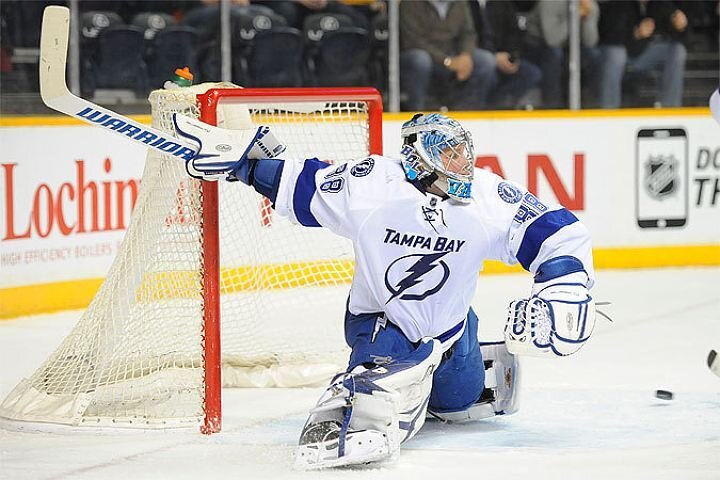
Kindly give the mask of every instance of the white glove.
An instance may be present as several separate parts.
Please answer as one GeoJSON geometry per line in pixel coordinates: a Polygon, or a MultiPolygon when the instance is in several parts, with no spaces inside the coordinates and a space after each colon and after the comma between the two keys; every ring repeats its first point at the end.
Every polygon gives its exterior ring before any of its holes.
{"type": "Polygon", "coordinates": [[[232,180],[240,180],[249,185],[250,175],[251,160],[274,158],[281,154],[285,149],[284,145],[280,143],[271,131],[269,126],[240,130],[231,130],[218,128],[184,115],[176,113],[172,115],[177,133],[186,138],[198,146],[198,153],[190,160],[186,161],[186,169],[189,175],[193,177],[211,181],[221,179],[232,180]]]}
{"type": "Polygon", "coordinates": [[[589,338],[593,330],[595,322],[595,304],[587,288],[587,275],[582,271],[555,278],[542,284],[535,283],[530,299],[519,299],[511,302],[508,308],[508,316],[504,334],[508,350],[512,353],[540,356],[568,356],[580,349],[589,338]]]}

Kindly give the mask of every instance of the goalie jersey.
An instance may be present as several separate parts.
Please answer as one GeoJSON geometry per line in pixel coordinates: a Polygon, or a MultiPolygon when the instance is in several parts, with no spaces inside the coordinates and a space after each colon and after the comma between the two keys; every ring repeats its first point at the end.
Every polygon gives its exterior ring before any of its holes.
{"type": "Polygon", "coordinates": [[[310,227],[324,227],[354,242],[355,268],[348,307],[351,314],[383,312],[388,320],[399,327],[410,341],[415,342],[426,336],[438,337],[462,323],[468,313],[484,259],[496,259],[508,264],[519,263],[533,274],[544,261],[563,255],[571,255],[582,261],[592,284],[594,277],[589,233],[574,215],[559,205],[545,205],[522,187],[485,170],[475,170],[471,202],[463,204],[426,193],[407,180],[399,160],[377,155],[340,165],[330,165],[315,159],[285,161],[275,205],[276,211],[296,223],[310,227]]]}

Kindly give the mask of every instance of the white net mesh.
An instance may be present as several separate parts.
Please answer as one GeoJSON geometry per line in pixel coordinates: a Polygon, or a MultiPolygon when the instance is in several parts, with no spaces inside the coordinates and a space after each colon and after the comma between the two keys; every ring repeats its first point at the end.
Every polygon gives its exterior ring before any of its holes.
{"type": "MultiPolygon", "coordinates": [[[[0,406],[0,417],[17,420],[78,425],[165,427],[197,423],[203,420],[203,356],[202,225],[203,219],[200,182],[189,178],[178,160],[152,151],[148,156],[137,203],[124,243],[97,295],[69,336],[33,376],[19,384],[0,406]]],[[[267,201],[248,187],[238,183],[220,183],[220,258],[223,377],[225,385],[286,386],[306,384],[322,380],[343,366],[346,351],[342,333],[342,317],[353,268],[351,243],[324,230],[299,227],[274,213],[267,201]]],[[[277,103],[254,104],[239,97],[220,106],[217,123],[226,128],[248,127],[250,122],[274,125],[275,134],[287,144],[290,152],[303,156],[342,162],[369,154],[368,108],[366,102],[306,102],[281,100],[277,103]]],[[[154,126],[172,132],[172,113],[179,112],[198,117],[197,97],[207,86],[151,93],[154,126]]]]}

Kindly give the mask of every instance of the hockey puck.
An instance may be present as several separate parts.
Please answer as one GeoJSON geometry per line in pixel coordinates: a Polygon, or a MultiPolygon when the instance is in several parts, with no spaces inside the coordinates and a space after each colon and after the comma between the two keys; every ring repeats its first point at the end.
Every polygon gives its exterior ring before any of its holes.
{"type": "Polygon", "coordinates": [[[656,390],[655,395],[658,399],[665,400],[669,401],[673,399],[673,392],[666,390],[656,390]]]}

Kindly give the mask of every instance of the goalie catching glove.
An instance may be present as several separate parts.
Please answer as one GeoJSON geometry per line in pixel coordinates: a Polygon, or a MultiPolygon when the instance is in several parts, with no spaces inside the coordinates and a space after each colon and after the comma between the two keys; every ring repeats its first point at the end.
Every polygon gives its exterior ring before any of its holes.
{"type": "Polygon", "coordinates": [[[568,356],[579,350],[589,338],[593,330],[595,322],[595,304],[587,289],[588,277],[581,261],[572,256],[562,256],[544,262],[538,269],[530,298],[514,300],[508,307],[508,317],[504,332],[508,350],[512,353],[539,356],[568,356]]]}
{"type": "Polygon", "coordinates": [[[197,152],[195,156],[186,162],[186,169],[189,175],[196,178],[212,181],[223,179],[230,181],[238,180],[251,185],[253,160],[266,159],[272,159],[284,152],[286,148],[275,136],[268,125],[255,128],[240,130],[232,130],[215,127],[190,117],[175,112],[173,120],[177,133],[197,145],[197,152]]]}

